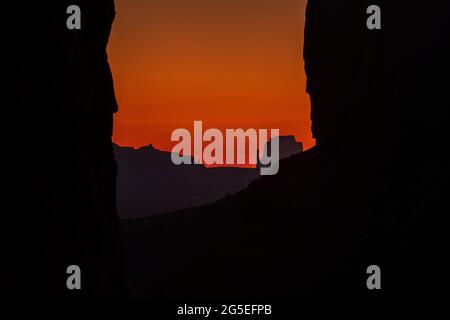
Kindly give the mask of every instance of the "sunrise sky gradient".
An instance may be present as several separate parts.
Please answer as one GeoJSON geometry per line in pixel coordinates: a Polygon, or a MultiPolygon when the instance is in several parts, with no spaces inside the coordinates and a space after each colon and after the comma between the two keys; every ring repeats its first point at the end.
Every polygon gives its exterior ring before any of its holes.
{"type": "Polygon", "coordinates": [[[192,129],[194,120],[202,120],[206,128],[214,127],[223,130],[227,128],[280,128],[282,136],[292,134],[308,148],[314,144],[310,130],[309,99],[305,91],[305,78],[302,55],[304,19],[306,0],[116,0],[117,14],[108,50],[120,112],[115,117],[114,141],[120,145],[137,147],[152,144],[159,149],[169,151],[174,144],[170,140],[172,131],[178,128],[192,129]]]}

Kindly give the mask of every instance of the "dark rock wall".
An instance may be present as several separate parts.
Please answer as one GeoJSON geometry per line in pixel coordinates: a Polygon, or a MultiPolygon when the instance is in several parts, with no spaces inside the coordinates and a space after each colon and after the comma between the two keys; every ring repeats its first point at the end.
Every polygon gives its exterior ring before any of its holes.
{"type": "Polygon", "coordinates": [[[51,1],[28,3],[16,3],[7,7],[9,26],[6,48],[10,70],[8,81],[12,86],[8,93],[6,133],[9,147],[3,158],[6,162],[4,201],[4,215],[7,219],[2,264],[6,266],[8,274],[4,294],[24,296],[82,296],[97,297],[120,296],[126,291],[123,278],[119,246],[119,228],[115,200],[116,166],[111,139],[113,124],[113,114],[117,109],[112,77],[107,58],[106,49],[115,13],[113,0],[79,1],[51,1]],[[80,265],[82,273],[82,291],[69,292],[66,287],[66,268],[70,265],[80,265]],[[81,7],[82,30],[68,30],[66,8],[74,3],[81,7]]]}
{"type": "Polygon", "coordinates": [[[449,98],[446,88],[448,84],[450,43],[449,4],[442,2],[415,4],[404,1],[352,1],[341,2],[321,0],[309,0],[306,16],[304,59],[307,76],[307,90],[311,98],[311,116],[313,132],[317,140],[318,153],[336,162],[337,171],[348,170],[342,177],[354,193],[358,187],[368,199],[360,215],[370,217],[367,250],[388,268],[391,295],[434,295],[443,294],[441,287],[444,277],[442,272],[448,265],[443,254],[449,242],[446,233],[448,202],[443,200],[448,188],[449,160],[445,145],[448,145],[449,98]],[[367,16],[364,11],[371,4],[380,5],[382,12],[382,30],[368,30],[365,26],[367,16]],[[372,177],[355,184],[351,181],[358,175],[372,177]],[[349,168],[341,159],[354,165],[349,168]]]}
{"type": "Polygon", "coordinates": [[[449,63],[446,57],[449,45],[449,8],[447,4],[434,2],[428,5],[419,5],[409,4],[405,1],[347,1],[343,3],[324,0],[310,0],[307,5],[304,50],[305,68],[307,76],[307,89],[312,101],[312,110],[311,114],[313,131],[319,146],[325,144],[352,144],[358,149],[363,144],[374,145],[378,143],[385,148],[398,144],[415,146],[416,150],[432,144],[446,135],[445,123],[448,118],[447,108],[442,107],[449,102],[444,89],[447,83],[446,78],[449,63]],[[381,7],[382,30],[369,30],[365,27],[367,17],[366,8],[374,3],[381,7]]]}

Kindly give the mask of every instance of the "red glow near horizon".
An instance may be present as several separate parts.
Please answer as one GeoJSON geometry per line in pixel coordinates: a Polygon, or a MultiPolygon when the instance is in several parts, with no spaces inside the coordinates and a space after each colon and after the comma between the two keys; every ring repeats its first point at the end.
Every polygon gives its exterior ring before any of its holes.
{"type": "Polygon", "coordinates": [[[280,129],[281,135],[294,135],[307,149],[315,145],[310,131],[309,100],[305,90],[306,77],[303,68],[302,52],[305,0],[232,0],[226,1],[186,0],[116,0],[117,14],[108,50],[120,110],[115,117],[114,142],[120,145],[137,147],[151,144],[161,150],[170,151],[174,144],[170,139],[172,131],[178,128],[192,129],[194,120],[202,120],[206,127],[223,130],[237,128],[255,128],[280,129]]]}

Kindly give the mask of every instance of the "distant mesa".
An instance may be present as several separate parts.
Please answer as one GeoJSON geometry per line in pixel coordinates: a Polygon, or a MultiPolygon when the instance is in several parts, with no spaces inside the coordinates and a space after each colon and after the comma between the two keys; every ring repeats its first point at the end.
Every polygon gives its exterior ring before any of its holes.
{"type": "MultiPolygon", "coordinates": [[[[139,218],[192,207],[207,205],[248,187],[251,182],[259,178],[261,172],[256,168],[218,167],[208,168],[202,165],[190,166],[174,165],[171,160],[171,153],[158,150],[151,144],[138,148],[114,146],[119,171],[117,181],[117,201],[120,218],[125,219],[139,218]]],[[[280,159],[285,158],[302,151],[302,143],[296,142],[294,136],[281,136],[280,141],[280,159]]],[[[266,148],[270,147],[270,142],[267,142],[266,148]]]]}
{"type": "Polygon", "coordinates": [[[296,141],[294,136],[281,136],[272,139],[266,143],[264,149],[264,153],[257,158],[262,158],[266,155],[271,155],[272,140],[277,139],[279,140],[279,145],[280,147],[279,152],[279,156],[280,160],[288,158],[299,153],[303,151],[303,144],[296,141]]]}

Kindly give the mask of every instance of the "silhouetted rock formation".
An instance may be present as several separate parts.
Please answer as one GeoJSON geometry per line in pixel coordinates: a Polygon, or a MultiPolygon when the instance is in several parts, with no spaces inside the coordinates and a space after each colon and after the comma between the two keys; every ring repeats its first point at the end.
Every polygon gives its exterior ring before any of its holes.
{"type": "MultiPolygon", "coordinates": [[[[278,139],[279,147],[279,160],[285,159],[297,154],[301,153],[303,150],[303,144],[296,141],[294,136],[281,136],[275,138],[278,139]]],[[[264,146],[263,152],[259,151],[258,159],[264,159],[265,155],[270,156],[272,148],[272,138],[264,146]]],[[[262,162],[264,163],[267,162],[267,159],[262,162]]]]}
{"type": "MultiPolygon", "coordinates": [[[[119,218],[124,219],[140,218],[162,213],[210,204],[249,186],[249,184],[260,176],[259,168],[217,167],[213,168],[207,168],[202,165],[174,165],[171,159],[171,153],[157,150],[151,145],[137,149],[126,147],[122,147],[115,145],[115,153],[119,169],[117,184],[119,218]]],[[[293,136],[279,136],[280,159],[284,159],[301,152],[303,148],[301,143],[295,141],[293,136]]],[[[194,163],[193,158],[190,163],[194,163]]]]}
{"type": "MultiPolygon", "coordinates": [[[[388,272],[387,293],[394,295],[432,296],[445,294],[440,285],[443,266],[449,267],[443,254],[448,243],[445,229],[446,217],[440,213],[448,211],[448,204],[443,200],[448,191],[448,184],[438,177],[448,175],[448,152],[442,147],[448,143],[449,99],[445,89],[448,85],[450,32],[450,5],[445,3],[419,5],[385,1],[367,1],[336,3],[331,1],[311,0],[308,5],[305,38],[305,67],[308,78],[308,91],[311,97],[313,127],[320,155],[337,153],[354,162],[370,180],[364,180],[357,184],[345,183],[353,189],[362,188],[367,201],[359,214],[370,218],[367,246],[368,258],[376,257],[388,272]],[[382,10],[382,30],[371,31],[364,27],[367,16],[359,14],[372,4],[378,4],[382,10]]],[[[356,177],[359,169],[350,167],[345,176],[356,177]]],[[[347,166],[337,159],[337,170],[341,171],[347,166]]]]}
{"type": "MultiPolygon", "coordinates": [[[[207,168],[202,165],[176,165],[172,162],[170,152],[159,151],[151,145],[137,149],[122,147],[115,145],[115,152],[119,169],[117,184],[117,202],[120,219],[140,218],[162,213],[210,204],[243,189],[260,176],[259,168],[218,167],[212,168],[207,168]]],[[[287,158],[302,151],[303,147],[300,142],[296,142],[293,136],[279,137],[280,159],[287,158]]],[[[270,140],[265,147],[270,146],[270,140]]],[[[193,158],[190,163],[194,163],[193,158]]]]}
{"type": "Polygon", "coordinates": [[[13,69],[6,80],[12,84],[6,120],[8,139],[12,146],[3,157],[5,162],[3,211],[6,217],[2,256],[2,264],[6,269],[2,276],[2,295],[14,296],[65,297],[120,297],[126,292],[119,251],[119,227],[115,202],[115,184],[116,168],[111,141],[113,114],[117,109],[111,73],[107,60],[106,47],[115,13],[113,0],[79,1],[55,1],[25,3],[17,1],[6,10],[11,20],[5,51],[10,54],[7,62],[13,69]],[[81,266],[82,291],[69,291],[66,286],[66,268],[71,265],[81,266]],[[67,7],[77,3],[82,9],[82,30],[70,30],[66,27],[67,7]]]}
{"type": "Polygon", "coordinates": [[[137,149],[114,146],[119,169],[117,185],[118,203],[118,208],[121,219],[139,218],[172,211],[209,204],[219,200],[228,195],[246,188],[251,182],[259,177],[259,171],[255,168],[206,168],[202,165],[174,165],[171,159],[171,153],[160,151],[150,145],[137,149]]]}
{"type": "Polygon", "coordinates": [[[125,228],[132,292],[138,296],[190,298],[259,298],[380,298],[448,296],[447,262],[448,234],[447,228],[449,160],[447,152],[448,123],[449,30],[449,4],[442,2],[417,6],[396,1],[375,1],[382,9],[382,30],[369,31],[366,27],[366,9],[372,2],[309,0],[305,36],[305,63],[312,104],[312,118],[314,134],[318,141],[317,147],[281,162],[279,174],[254,181],[247,189],[207,207],[177,212],[150,219],[126,222],[125,228]],[[382,271],[382,291],[369,291],[366,286],[367,266],[378,264],[382,271]]]}

